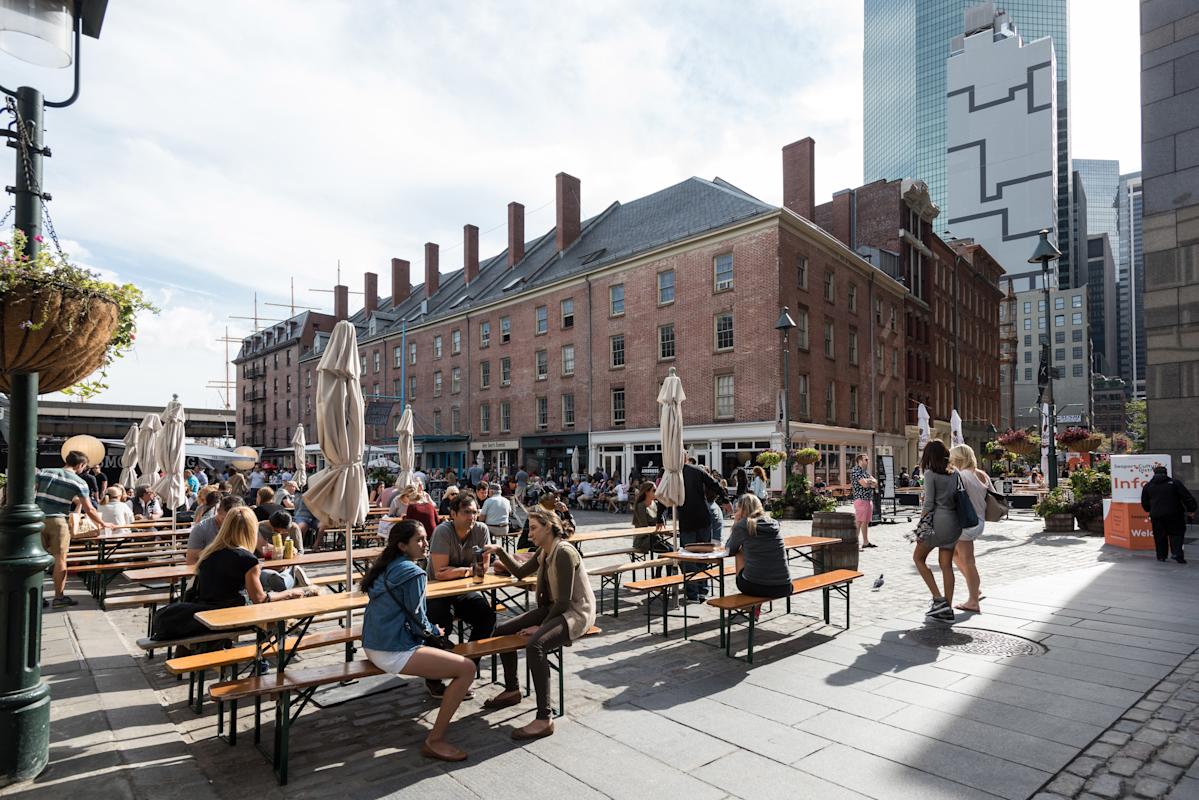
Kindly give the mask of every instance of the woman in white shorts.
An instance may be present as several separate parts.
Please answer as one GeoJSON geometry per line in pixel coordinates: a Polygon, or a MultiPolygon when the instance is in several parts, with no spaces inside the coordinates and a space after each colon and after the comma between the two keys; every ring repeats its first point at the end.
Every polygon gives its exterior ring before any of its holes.
{"type": "Polygon", "coordinates": [[[962,603],[955,606],[958,610],[980,612],[980,579],[975,560],[974,542],[983,532],[985,525],[986,498],[990,482],[985,472],[978,468],[975,453],[969,445],[961,444],[950,448],[950,466],[960,478],[978,518],[978,525],[963,530],[954,550],[954,561],[967,586],[968,598],[962,603]]]}

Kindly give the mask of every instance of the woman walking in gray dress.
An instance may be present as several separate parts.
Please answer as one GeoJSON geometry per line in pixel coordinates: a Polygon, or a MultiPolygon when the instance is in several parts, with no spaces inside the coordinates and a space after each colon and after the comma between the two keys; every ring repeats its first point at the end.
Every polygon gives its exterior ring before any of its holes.
{"type": "Polygon", "coordinates": [[[957,513],[956,496],[958,483],[956,476],[949,473],[949,452],[943,442],[934,439],[928,442],[923,453],[920,466],[924,476],[924,488],[920,522],[917,527],[917,540],[913,555],[914,564],[932,595],[932,602],[925,618],[952,623],[955,617],[952,607],[954,584],[953,560],[955,547],[962,532],[957,513]],[[944,590],[940,592],[931,570],[925,562],[932,549],[938,549],[938,559],[944,590]]]}

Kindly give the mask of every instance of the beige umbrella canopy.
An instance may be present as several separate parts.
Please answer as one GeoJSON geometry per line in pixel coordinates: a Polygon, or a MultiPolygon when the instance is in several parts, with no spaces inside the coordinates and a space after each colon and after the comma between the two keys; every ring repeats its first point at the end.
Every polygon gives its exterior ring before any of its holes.
{"type": "Polygon", "coordinates": [[[185,464],[184,439],[185,416],[182,404],[178,402],[176,394],[168,404],[162,415],[162,429],[156,436],[154,441],[158,466],[164,473],[161,479],[153,483],[154,490],[162,499],[164,509],[173,511],[183,504],[185,497],[185,486],[183,476],[185,464]]]}
{"type": "Polygon", "coordinates": [[[415,482],[414,477],[415,454],[414,449],[414,424],[412,411],[410,405],[406,405],[403,413],[397,425],[396,431],[398,439],[398,450],[397,454],[400,468],[394,485],[401,490],[415,482]]]}
{"type": "MultiPolygon", "coordinates": [[[[660,406],[660,426],[663,466],[663,474],[657,490],[657,499],[666,506],[678,508],[685,500],[685,491],[682,472],[685,459],[683,439],[682,404],[686,398],[681,382],[672,366],[660,390],[657,401],[660,406]]],[[[678,510],[674,514],[674,547],[678,549],[678,510]]]]}
{"type": "Polygon", "coordinates": [[[121,460],[122,471],[120,478],[120,484],[130,491],[134,488],[137,476],[136,469],[139,458],[138,450],[139,432],[139,426],[133,422],[124,438],[124,450],[121,460]]]}
{"type": "Polygon", "coordinates": [[[162,427],[162,423],[158,414],[150,413],[144,417],[139,430],[138,439],[138,466],[141,479],[139,483],[151,485],[158,480],[159,465],[154,440],[162,427]]]}
{"type": "Polygon", "coordinates": [[[306,441],[304,429],[302,424],[297,424],[291,443],[293,447],[293,456],[295,463],[293,474],[293,479],[298,487],[302,489],[308,481],[306,466],[306,441]]]}

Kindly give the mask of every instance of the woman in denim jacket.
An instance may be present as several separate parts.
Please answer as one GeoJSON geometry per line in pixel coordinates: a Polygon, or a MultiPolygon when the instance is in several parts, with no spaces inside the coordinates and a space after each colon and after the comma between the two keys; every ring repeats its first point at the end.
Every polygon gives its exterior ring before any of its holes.
{"type": "Polygon", "coordinates": [[[363,623],[362,643],[368,659],[385,672],[441,680],[450,679],[451,683],[445,690],[437,718],[421,749],[425,757],[447,761],[462,761],[468,756],[465,752],[444,740],[448,725],[461,702],[467,694],[475,674],[475,665],[472,661],[451,652],[423,645],[421,633],[436,630],[427,619],[425,603],[426,571],[415,562],[428,556],[428,537],[422,524],[414,520],[405,520],[392,526],[385,549],[363,578],[361,588],[369,597],[363,623]]]}

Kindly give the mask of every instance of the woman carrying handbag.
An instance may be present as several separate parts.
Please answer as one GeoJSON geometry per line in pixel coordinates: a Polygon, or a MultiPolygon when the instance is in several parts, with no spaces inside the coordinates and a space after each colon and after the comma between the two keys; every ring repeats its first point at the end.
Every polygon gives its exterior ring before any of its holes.
{"type": "Polygon", "coordinates": [[[958,477],[949,473],[949,452],[943,442],[934,439],[928,442],[923,453],[920,466],[924,476],[924,490],[920,520],[917,526],[913,560],[932,597],[931,605],[925,616],[929,619],[942,622],[953,622],[955,618],[952,606],[954,586],[953,560],[955,547],[963,528],[958,515],[958,477]],[[944,590],[939,592],[936,580],[925,561],[933,549],[938,549],[938,559],[944,590]]]}
{"type": "Polygon", "coordinates": [[[969,445],[955,445],[950,451],[949,462],[959,479],[971,507],[975,513],[977,523],[970,527],[964,527],[954,550],[954,561],[966,582],[968,597],[966,601],[956,606],[957,609],[976,613],[980,611],[980,579],[975,560],[974,542],[982,534],[985,527],[988,502],[989,479],[985,472],[978,469],[975,453],[969,445]]]}

